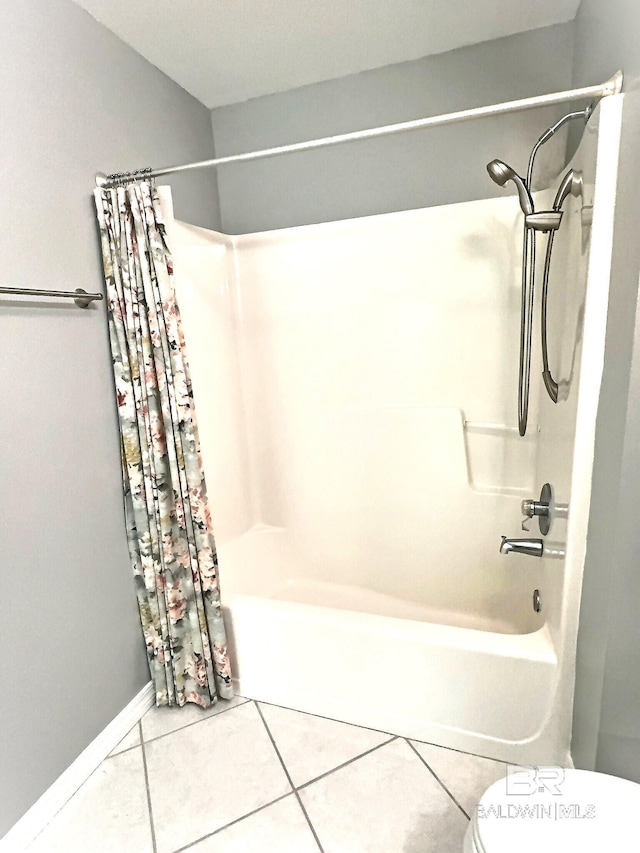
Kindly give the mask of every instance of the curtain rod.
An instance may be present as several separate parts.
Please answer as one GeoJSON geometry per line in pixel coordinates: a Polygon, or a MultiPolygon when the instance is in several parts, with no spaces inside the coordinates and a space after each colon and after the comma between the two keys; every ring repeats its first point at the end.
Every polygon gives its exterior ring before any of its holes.
{"type": "Polygon", "coordinates": [[[624,76],[621,70],[603,84],[532,97],[395,124],[256,151],[186,164],[157,169],[145,168],[129,172],[109,174],[96,173],[96,186],[102,189],[135,180],[158,177],[164,175],[237,162],[250,161],[295,152],[311,150],[364,139],[368,139],[490,116],[500,115],[533,108],[558,104],[580,99],[598,98],[620,93],[624,76]]]}

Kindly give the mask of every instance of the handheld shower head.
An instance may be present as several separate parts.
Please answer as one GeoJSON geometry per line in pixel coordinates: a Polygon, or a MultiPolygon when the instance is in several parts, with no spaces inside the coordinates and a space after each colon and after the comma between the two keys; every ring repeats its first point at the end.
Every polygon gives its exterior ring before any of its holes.
{"type": "Polygon", "coordinates": [[[503,162],[497,159],[495,159],[486,165],[488,174],[497,185],[503,186],[516,174],[513,169],[503,162]]]}
{"type": "Polygon", "coordinates": [[[553,211],[559,211],[562,205],[569,194],[575,197],[581,195],[583,188],[582,172],[570,169],[563,178],[557,192],[553,205],[553,211]]]}
{"type": "Polygon", "coordinates": [[[505,186],[509,180],[513,181],[517,188],[521,209],[525,215],[533,213],[534,209],[532,198],[523,179],[509,166],[501,160],[493,159],[486,167],[489,175],[494,182],[500,186],[505,186]]]}

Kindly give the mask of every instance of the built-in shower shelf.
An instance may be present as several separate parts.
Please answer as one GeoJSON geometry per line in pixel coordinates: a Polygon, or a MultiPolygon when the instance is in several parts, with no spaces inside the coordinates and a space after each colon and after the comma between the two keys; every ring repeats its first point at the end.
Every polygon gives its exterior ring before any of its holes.
{"type": "Polygon", "coordinates": [[[497,494],[525,497],[532,488],[532,473],[535,469],[536,441],[539,427],[531,424],[526,436],[521,437],[517,427],[498,422],[474,421],[464,418],[463,423],[464,440],[470,486],[475,491],[482,494],[497,494]]]}
{"type": "Polygon", "coordinates": [[[512,496],[518,498],[526,498],[530,493],[532,488],[526,487],[517,487],[486,485],[478,485],[471,481],[470,486],[474,492],[484,495],[499,495],[512,496]]]}
{"type": "MultiPolygon", "coordinates": [[[[497,433],[503,432],[518,433],[518,427],[499,423],[481,422],[476,422],[465,419],[463,423],[465,430],[472,431],[490,433],[494,432],[497,433]]],[[[530,432],[539,432],[540,428],[538,425],[534,427],[530,427],[530,432]]]]}
{"type": "Polygon", "coordinates": [[[337,410],[322,418],[315,418],[287,434],[286,443],[289,455],[287,494],[305,495],[297,503],[307,508],[319,501],[317,512],[321,513],[328,494],[335,509],[341,504],[346,517],[354,506],[390,506],[409,517],[414,511],[419,519],[432,502],[430,485],[438,484],[441,499],[462,505],[474,495],[528,497],[532,491],[537,432],[533,428],[524,439],[519,436],[517,428],[498,423],[468,421],[460,407],[426,406],[381,406],[337,410]]]}

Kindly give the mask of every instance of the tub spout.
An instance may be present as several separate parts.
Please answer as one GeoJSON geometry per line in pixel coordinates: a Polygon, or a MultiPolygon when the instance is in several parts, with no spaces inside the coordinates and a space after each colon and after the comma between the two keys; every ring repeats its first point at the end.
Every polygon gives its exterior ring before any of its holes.
{"type": "Polygon", "coordinates": [[[543,557],[544,543],[542,539],[512,539],[502,536],[502,541],[499,549],[501,554],[519,553],[537,557],[543,557]]]}

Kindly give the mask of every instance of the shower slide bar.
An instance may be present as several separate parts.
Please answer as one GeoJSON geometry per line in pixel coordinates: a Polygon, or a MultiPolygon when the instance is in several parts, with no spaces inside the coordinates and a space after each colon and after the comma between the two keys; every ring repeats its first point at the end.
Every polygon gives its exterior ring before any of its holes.
{"type": "Polygon", "coordinates": [[[355,141],[374,138],[485,117],[502,115],[508,113],[569,102],[574,100],[600,98],[618,93],[622,90],[623,72],[619,71],[603,84],[532,97],[415,120],[292,144],[186,164],[155,169],[144,168],[129,172],[108,174],[96,173],[96,187],[103,188],[117,186],[129,182],[197,169],[250,161],[291,153],[312,150],[355,141]]]}
{"type": "Polygon", "coordinates": [[[86,308],[93,301],[99,301],[104,299],[102,293],[88,293],[80,288],[73,291],[65,291],[45,290],[18,288],[0,287],[0,294],[10,294],[26,296],[51,297],[60,298],[73,298],[76,305],[81,308],[86,308]]]}

